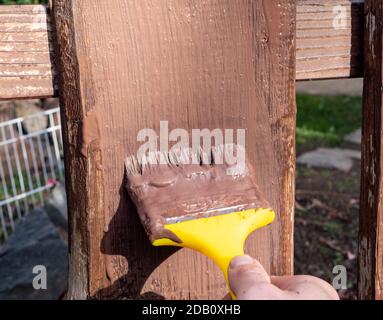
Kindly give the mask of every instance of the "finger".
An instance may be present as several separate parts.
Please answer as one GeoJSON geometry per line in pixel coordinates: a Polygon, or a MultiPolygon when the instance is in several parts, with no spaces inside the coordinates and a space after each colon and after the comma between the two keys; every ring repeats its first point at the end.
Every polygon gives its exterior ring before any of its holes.
{"type": "Polygon", "coordinates": [[[237,299],[262,299],[266,296],[268,297],[270,293],[274,293],[276,288],[272,288],[271,281],[269,276],[261,264],[256,260],[247,255],[235,257],[229,265],[228,273],[229,281],[231,289],[237,297],[237,299]]]}
{"type": "Polygon", "coordinates": [[[319,278],[311,276],[305,275],[299,275],[295,276],[280,276],[272,277],[271,281],[275,285],[281,289],[285,291],[290,293],[296,299],[324,300],[339,300],[339,296],[337,292],[330,284],[323,280],[319,278]]]}

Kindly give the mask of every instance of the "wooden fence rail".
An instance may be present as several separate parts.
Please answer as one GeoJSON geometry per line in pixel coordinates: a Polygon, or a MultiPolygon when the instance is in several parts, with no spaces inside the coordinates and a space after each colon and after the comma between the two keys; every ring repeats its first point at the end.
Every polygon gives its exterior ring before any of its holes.
{"type": "Polygon", "coordinates": [[[47,12],[46,7],[41,5],[21,5],[19,6],[0,6],[0,99],[24,98],[45,97],[52,97],[57,95],[57,88],[55,78],[56,71],[54,60],[52,41],[51,22],[50,16],[47,12]]]}
{"type": "MultiPolygon", "coordinates": [[[[315,1],[311,0],[297,0],[296,29],[296,80],[358,77],[362,76],[363,10],[363,5],[360,1],[338,0],[315,1]]],[[[29,5],[27,6],[0,6],[0,99],[47,97],[57,96],[56,67],[52,44],[52,27],[50,15],[45,6],[39,5],[29,5]]]]}

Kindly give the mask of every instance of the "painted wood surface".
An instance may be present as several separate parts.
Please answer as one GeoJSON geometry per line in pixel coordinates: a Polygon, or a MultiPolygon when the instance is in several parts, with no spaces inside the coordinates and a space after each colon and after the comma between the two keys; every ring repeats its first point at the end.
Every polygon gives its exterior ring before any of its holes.
{"type": "Polygon", "coordinates": [[[159,132],[160,120],[168,121],[170,130],[175,128],[192,129],[246,129],[246,148],[251,161],[255,167],[258,183],[277,212],[276,221],[270,226],[256,232],[247,241],[246,252],[257,257],[274,274],[291,274],[293,262],[293,225],[295,150],[295,1],[228,0],[209,0],[205,1],[175,0],[154,1],[148,0],[112,1],[90,0],[55,0],[53,8],[57,37],[62,110],[64,123],[63,129],[70,221],[70,277],[68,298],[131,298],[204,299],[221,298],[227,293],[223,277],[213,263],[200,254],[186,249],[158,248],[151,247],[124,188],[124,158],[131,153],[135,153],[142,142],[137,141],[138,130],[151,128],[159,132]]]}

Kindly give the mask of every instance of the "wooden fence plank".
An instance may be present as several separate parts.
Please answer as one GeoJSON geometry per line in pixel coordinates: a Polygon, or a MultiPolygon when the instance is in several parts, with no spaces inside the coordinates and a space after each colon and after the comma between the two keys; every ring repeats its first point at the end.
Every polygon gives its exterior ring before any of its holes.
{"type": "Polygon", "coordinates": [[[297,32],[296,75],[297,80],[335,78],[343,78],[358,77],[362,76],[363,68],[362,50],[363,36],[363,3],[354,1],[344,0],[325,0],[321,1],[303,0],[297,0],[297,32]]]}
{"type": "Polygon", "coordinates": [[[0,8],[0,14],[7,14],[5,15],[12,14],[29,14],[27,15],[33,14],[37,14],[37,15],[46,13],[46,9],[45,6],[39,5],[1,5],[0,8]]]}
{"type": "Polygon", "coordinates": [[[55,71],[52,46],[50,45],[51,39],[51,22],[45,6],[39,5],[28,5],[24,6],[0,6],[0,99],[52,97],[56,95],[57,87],[55,83],[55,71]]]}
{"type": "Polygon", "coordinates": [[[383,299],[383,196],[382,192],[383,184],[383,138],[382,134],[383,126],[383,116],[382,112],[383,102],[383,28],[383,5],[381,0],[366,0],[365,7],[365,35],[364,46],[365,50],[364,67],[363,118],[362,139],[362,160],[359,229],[359,252],[358,256],[359,270],[358,279],[360,299],[383,299]]]}
{"type": "Polygon", "coordinates": [[[257,232],[247,240],[246,252],[258,257],[273,274],[292,274],[294,184],[295,158],[294,154],[295,102],[295,0],[284,0],[279,2],[255,0],[218,1],[163,0],[159,2],[146,0],[81,0],[55,0],[53,9],[57,32],[64,135],[70,220],[70,277],[68,298],[99,298],[112,297],[145,298],[194,298],[201,299],[222,298],[226,293],[225,283],[217,267],[201,254],[185,249],[155,248],[150,245],[124,189],[124,159],[128,153],[135,153],[140,143],[136,138],[139,130],[149,127],[159,131],[159,120],[169,120],[169,129],[183,128],[189,132],[193,128],[246,129],[246,148],[255,169],[260,186],[278,213],[276,221],[270,226],[257,232]]]}

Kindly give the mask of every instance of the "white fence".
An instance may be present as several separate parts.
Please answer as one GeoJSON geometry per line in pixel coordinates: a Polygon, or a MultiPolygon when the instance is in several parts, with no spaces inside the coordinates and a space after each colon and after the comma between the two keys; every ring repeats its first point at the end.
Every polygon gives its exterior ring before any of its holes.
{"type": "Polygon", "coordinates": [[[26,214],[33,208],[44,205],[44,199],[57,180],[63,180],[64,171],[62,157],[62,141],[59,108],[55,108],[23,118],[17,118],[0,123],[0,238],[0,242],[8,237],[10,233],[14,230],[16,221],[26,214]],[[27,122],[32,123],[35,117],[43,118],[47,125],[44,129],[32,130],[34,132],[26,132],[27,122]]]}

